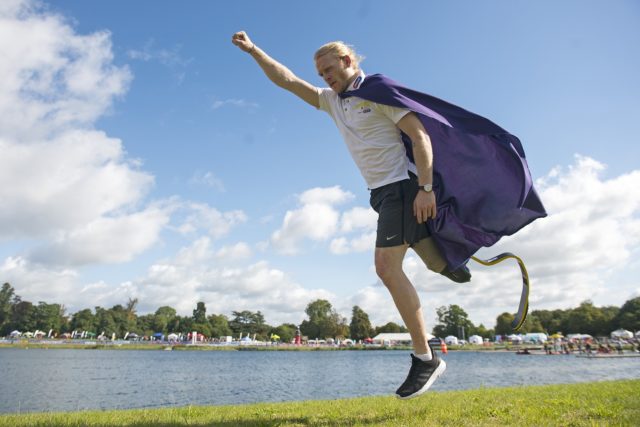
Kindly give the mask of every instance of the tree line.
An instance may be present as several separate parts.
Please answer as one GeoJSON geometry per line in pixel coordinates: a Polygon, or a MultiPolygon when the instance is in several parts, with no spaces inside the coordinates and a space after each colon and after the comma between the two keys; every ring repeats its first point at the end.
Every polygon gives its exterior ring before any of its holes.
{"type": "MultiPolygon", "coordinates": [[[[226,336],[255,335],[256,339],[267,340],[276,335],[284,342],[290,342],[295,336],[298,325],[286,323],[276,326],[269,325],[261,311],[233,311],[230,317],[223,314],[207,314],[205,302],[197,302],[191,316],[179,316],[174,308],[167,306],[160,307],[153,313],[138,315],[136,311],[138,299],[129,299],[125,305],[118,304],[110,308],[97,307],[83,309],[72,314],[67,314],[64,305],[41,302],[34,304],[21,298],[9,283],[4,283],[0,291],[0,336],[7,336],[14,330],[23,331],[53,331],[58,335],[75,331],[87,331],[108,336],[114,334],[120,338],[129,333],[135,333],[141,336],[151,336],[156,333],[187,333],[197,331],[207,337],[217,338],[226,336]]],[[[571,333],[585,333],[595,336],[609,335],[611,331],[620,328],[636,331],[640,330],[640,297],[625,302],[622,307],[595,307],[591,301],[585,301],[575,308],[560,310],[532,310],[520,332],[571,333]]],[[[367,313],[358,306],[353,307],[350,321],[335,310],[328,300],[319,299],[309,303],[305,310],[307,317],[299,326],[300,333],[310,339],[345,338],[360,340],[385,332],[408,332],[405,327],[392,322],[376,327],[372,326],[367,313]]],[[[454,304],[437,308],[437,322],[432,331],[433,335],[443,338],[450,335],[460,338],[478,335],[490,339],[497,335],[508,335],[513,332],[510,325],[514,316],[508,312],[498,315],[494,328],[488,329],[483,324],[475,325],[461,306],[454,304]]]]}
{"type": "MultiPolygon", "coordinates": [[[[566,309],[546,310],[532,310],[518,333],[526,333],[541,332],[549,335],[557,333],[580,333],[595,336],[609,336],[612,331],[622,328],[633,332],[640,331],[640,296],[628,300],[620,307],[611,306],[597,307],[589,300],[582,302],[578,307],[566,309]]],[[[443,337],[451,335],[461,338],[476,335],[487,337],[503,336],[514,334],[511,325],[515,315],[506,312],[499,315],[496,319],[496,323],[493,329],[488,329],[482,324],[474,325],[465,311],[459,305],[451,305],[437,308],[438,323],[433,330],[434,336],[443,337]]]]}
{"type": "MultiPolygon", "coordinates": [[[[269,340],[276,334],[282,342],[292,342],[299,325],[287,323],[276,326],[269,325],[260,311],[233,311],[231,317],[221,314],[207,314],[206,304],[198,301],[190,316],[179,316],[174,308],[167,306],[160,307],[153,313],[138,315],[136,311],[138,299],[129,299],[125,305],[118,304],[110,308],[96,307],[83,309],[68,315],[65,306],[60,304],[52,304],[41,301],[36,304],[23,300],[9,283],[4,283],[0,291],[0,336],[6,336],[15,330],[23,332],[40,330],[47,334],[51,329],[57,336],[74,331],[86,331],[110,337],[113,333],[120,338],[132,333],[142,336],[151,336],[156,333],[168,334],[173,333],[186,335],[194,330],[209,338],[246,335],[262,340],[269,340]]],[[[319,339],[340,337],[361,340],[383,332],[407,332],[406,328],[392,322],[373,328],[367,314],[359,306],[354,306],[350,323],[333,308],[329,301],[320,299],[308,304],[305,311],[308,317],[299,326],[300,333],[310,339],[319,339]]]]}

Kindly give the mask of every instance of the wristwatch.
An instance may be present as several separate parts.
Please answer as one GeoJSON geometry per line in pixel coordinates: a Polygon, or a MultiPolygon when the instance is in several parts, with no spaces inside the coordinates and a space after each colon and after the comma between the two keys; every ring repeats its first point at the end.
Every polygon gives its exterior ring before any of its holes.
{"type": "Polygon", "coordinates": [[[432,184],[426,184],[422,186],[420,186],[420,189],[424,190],[426,192],[431,192],[432,190],[432,184]]]}

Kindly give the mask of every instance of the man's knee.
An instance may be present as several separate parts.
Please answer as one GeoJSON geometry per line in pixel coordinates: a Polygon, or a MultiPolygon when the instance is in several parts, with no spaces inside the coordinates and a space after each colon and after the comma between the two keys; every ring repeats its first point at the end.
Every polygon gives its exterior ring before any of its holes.
{"type": "Polygon", "coordinates": [[[375,263],[376,273],[378,276],[387,287],[394,281],[393,279],[402,273],[402,264],[403,256],[399,256],[399,253],[393,248],[377,248],[375,252],[375,263]]]}

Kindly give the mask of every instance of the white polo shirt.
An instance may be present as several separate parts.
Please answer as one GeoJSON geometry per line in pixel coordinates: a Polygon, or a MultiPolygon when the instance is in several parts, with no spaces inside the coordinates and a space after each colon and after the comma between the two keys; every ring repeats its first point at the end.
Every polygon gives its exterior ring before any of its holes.
{"type": "MultiPolygon", "coordinates": [[[[409,178],[408,171],[417,172],[415,166],[408,160],[399,128],[395,125],[411,110],[376,103],[356,97],[350,97],[342,99],[331,88],[320,88],[319,93],[319,109],[328,112],[335,122],[354,160],[365,180],[369,189],[374,189],[398,181],[409,178]]],[[[361,70],[359,75],[352,83],[347,90],[355,90],[364,79],[365,75],[361,70]]]]}

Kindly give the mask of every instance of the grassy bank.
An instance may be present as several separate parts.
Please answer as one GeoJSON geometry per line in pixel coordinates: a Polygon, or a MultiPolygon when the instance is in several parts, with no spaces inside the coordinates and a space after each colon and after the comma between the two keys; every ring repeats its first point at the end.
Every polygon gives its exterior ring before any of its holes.
{"type": "Polygon", "coordinates": [[[191,407],[116,411],[87,411],[83,412],[10,415],[0,416],[0,426],[179,426],[183,425],[244,426],[325,426],[341,425],[432,426],[524,425],[529,426],[551,425],[580,426],[605,425],[637,425],[640,418],[640,380],[561,385],[484,389],[448,392],[430,392],[414,400],[402,401],[390,396],[339,400],[229,406],[191,407]]]}

